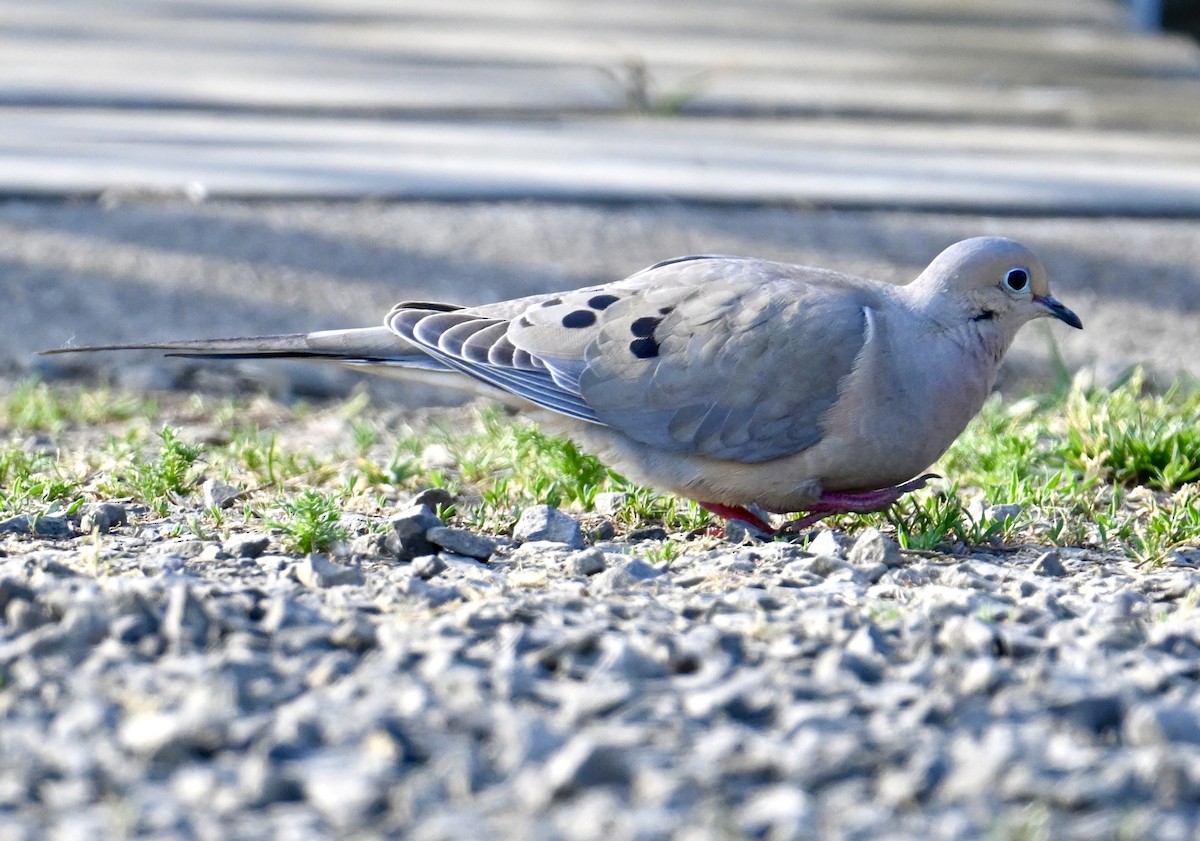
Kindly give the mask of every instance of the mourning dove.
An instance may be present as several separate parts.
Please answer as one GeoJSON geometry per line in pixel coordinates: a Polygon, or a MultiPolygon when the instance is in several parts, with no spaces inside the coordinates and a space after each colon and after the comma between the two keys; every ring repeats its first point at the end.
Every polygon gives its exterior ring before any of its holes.
{"type": "Polygon", "coordinates": [[[790,525],[800,528],[832,513],[881,511],[932,476],[920,474],[944,452],[979,410],[992,388],[999,364],[1021,325],[1047,315],[1081,329],[1081,320],[1051,295],[1044,266],[1029,249],[1009,239],[981,236],[946,248],[911,284],[898,286],[821,269],[740,257],[690,256],[661,262],[622,280],[599,286],[478,306],[407,302],[392,307],[382,326],[263,337],[63,348],[49,353],[123,349],[162,349],[172,355],[225,358],[307,358],[333,361],[384,373],[457,373],[512,401],[542,409],[542,420],[635,480],[696,500],[717,515],[771,531],[764,513],[809,513],[790,525]]]}

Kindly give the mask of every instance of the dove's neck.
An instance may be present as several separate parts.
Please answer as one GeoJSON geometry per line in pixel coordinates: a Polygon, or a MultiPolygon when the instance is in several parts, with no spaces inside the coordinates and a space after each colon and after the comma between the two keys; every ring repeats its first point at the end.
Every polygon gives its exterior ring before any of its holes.
{"type": "Polygon", "coordinates": [[[915,317],[926,325],[925,332],[928,336],[950,342],[957,346],[960,352],[968,356],[993,376],[1013,340],[1020,325],[1007,318],[980,318],[961,294],[922,277],[899,290],[905,302],[915,317]]]}

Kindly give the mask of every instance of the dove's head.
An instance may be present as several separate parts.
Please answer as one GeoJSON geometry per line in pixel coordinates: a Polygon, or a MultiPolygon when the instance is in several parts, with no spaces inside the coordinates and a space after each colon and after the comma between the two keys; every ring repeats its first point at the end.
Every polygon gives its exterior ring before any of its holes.
{"type": "Polygon", "coordinates": [[[978,237],[958,242],[939,254],[911,286],[940,321],[949,324],[975,323],[982,332],[995,332],[1010,339],[1021,325],[1036,318],[1054,317],[1075,328],[1083,328],[1080,318],[1051,295],[1045,268],[1037,256],[1020,243],[1002,237],[978,237]]]}

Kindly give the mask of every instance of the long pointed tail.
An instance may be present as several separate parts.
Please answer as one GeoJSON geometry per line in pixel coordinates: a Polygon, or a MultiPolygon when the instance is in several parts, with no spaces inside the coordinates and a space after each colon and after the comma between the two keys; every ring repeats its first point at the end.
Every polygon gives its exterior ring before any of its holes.
{"type": "Polygon", "coordinates": [[[254,359],[258,358],[307,359],[353,365],[380,365],[443,371],[448,370],[385,326],[266,336],[172,341],[68,347],[42,351],[42,355],[134,350],[160,350],[173,357],[222,359],[254,359]]]}

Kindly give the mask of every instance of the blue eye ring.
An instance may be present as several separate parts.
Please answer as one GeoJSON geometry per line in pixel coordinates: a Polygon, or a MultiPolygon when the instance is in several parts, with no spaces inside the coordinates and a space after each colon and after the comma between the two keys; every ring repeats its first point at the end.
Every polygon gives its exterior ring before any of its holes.
{"type": "Polygon", "coordinates": [[[1008,270],[1002,283],[1006,291],[1012,294],[1027,294],[1030,289],[1031,276],[1029,270],[1023,267],[1018,266],[1008,270]]]}

